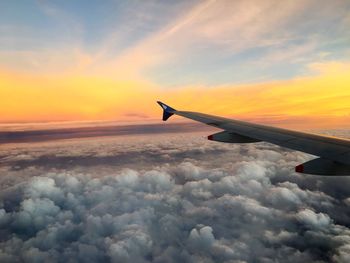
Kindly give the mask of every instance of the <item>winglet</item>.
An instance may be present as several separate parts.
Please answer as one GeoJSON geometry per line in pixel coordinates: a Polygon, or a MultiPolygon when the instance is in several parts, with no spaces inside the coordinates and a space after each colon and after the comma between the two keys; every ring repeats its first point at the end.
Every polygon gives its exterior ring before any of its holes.
{"type": "Polygon", "coordinates": [[[165,121],[173,115],[176,110],[165,104],[159,101],[156,102],[162,107],[163,111],[163,116],[162,120],[165,121]]]}

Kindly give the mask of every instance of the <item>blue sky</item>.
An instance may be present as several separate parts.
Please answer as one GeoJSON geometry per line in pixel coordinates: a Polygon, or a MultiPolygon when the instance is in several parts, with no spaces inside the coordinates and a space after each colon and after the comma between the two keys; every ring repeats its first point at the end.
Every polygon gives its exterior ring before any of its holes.
{"type": "MultiPolygon", "coordinates": [[[[144,55],[146,61],[138,65],[139,61],[135,61],[136,73],[160,85],[171,87],[196,84],[211,85],[257,82],[265,80],[287,79],[312,73],[308,70],[307,65],[316,61],[349,59],[350,36],[350,1],[292,1],[284,4],[279,1],[104,1],[26,1],[0,1],[0,13],[0,51],[2,55],[10,53],[15,57],[21,52],[29,52],[34,56],[43,51],[57,54],[64,57],[66,50],[76,49],[92,58],[92,62],[83,70],[88,71],[98,68],[100,64],[109,63],[124,54],[132,51],[150,53],[144,55]]],[[[21,58],[16,64],[6,59],[1,63],[3,67],[15,67],[30,71],[44,68],[51,70],[49,65],[45,65],[45,54],[42,53],[42,59],[33,64],[33,60],[21,58]]],[[[63,57],[59,62],[67,63],[63,57]]]]}

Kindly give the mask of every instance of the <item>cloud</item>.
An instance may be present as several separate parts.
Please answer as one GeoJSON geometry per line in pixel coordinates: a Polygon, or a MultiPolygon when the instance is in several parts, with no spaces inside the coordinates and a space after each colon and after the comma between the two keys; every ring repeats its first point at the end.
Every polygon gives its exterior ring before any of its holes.
{"type": "Polygon", "coordinates": [[[308,155],[285,150],[264,143],[240,146],[206,141],[197,134],[174,135],[162,137],[126,137],[121,141],[116,138],[108,138],[44,143],[28,148],[8,147],[9,159],[14,158],[13,162],[2,167],[1,186],[7,177],[18,178],[12,183],[11,191],[1,188],[2,201],[0,205],[0,258],[1,262],[21,261],[44,261],[48,259],[59,262],[74,259],[81,262],[109,261],[158,262],[250,262],[254,261],[279,262],[345,262],[349,255],[349,210],[347,178],[328,178],[295,174],[292,170],[295,165],[309,159],[308,155]],[[44,167],[38,162],[19,170],[12,170],[18,160],[15,154],[25,149],[33,161],[49,155],[86,158],[84,156],[115,156],[114,160],[120,159],[119,163],[96,163],[92,165],[59,166],[49,163],[44,167]],[[338,187],[343,187],[343,191],[337,191],[338,187]]]}
{"type": "MultiPolygon", "coordinates": [[[[209,77],[206,70],[201,67],[203,63],[214,65],[210,70],[210,76],[229,67],[232,75],[232,67],[238,67],[241,73],[247,70],[242,64],[254,65],[261,71],[261,64],[271,66],[277,63],[284,64],[294,61],[315,61],[315,55],[321,51],[337,53],[326,45],[333,45],[337,41],[346,43],[348,13],[349,6],[346,0],[320,4],[313,0],[282,3],[273,0],[225,1],[180,1],[176,3],[165,3],[158,1],[120,4],[116,2],[105,5],[102,20],[99,8],[93,5],[85,5],[80,14],[70,5],[53,4],[45,1],[39,1],[32,10],[39,16],[42,23],[51,23],[49,27],[45,27],[43,32],[37,32],[35,24],[23,25],[20,36],[13,36],[13,28],[18,25],[9,20],[0,29],[4,33],[3,42],[21,46],[20,50],[10,48],[0,52],[0,56],[3,66],[10,69],[51,74],[61,74],[96,75],[119,80],[135,80],[155,82],[168,74],[163,68],[173,68],[172,76],[164,83],[176,83],[177,73],[183,78],[202,70],[201,79],[209,77]],[[227,58],[238,54],[241,56],[227,64],[227,58]],[[186,72],[189,60],[193,63],[192,72],[186,72]],[[23,45],[22,35],[26,35],[30,44],[23,45]],[[38,52],[37,46],[45,42],[44,49],[38,52]],[[243,52],[252,50],[253,55],[247,57],[243,52]],[[259,54],[258,63],[254,54],[257,50],[259,54]],[[177,72],[182,65],[185,70],[177,72]],[[157,74],[150,74],[154,69],[157,74]],[[92,32],[93,38],[87,32],[92,32]]],[[[191,83],[204,83],[192,79],[191,83]]]]}
{"type": "MultiPolygon", "coordinates": [[[[265,68],[278,65],[284,68],[289,64],[299,64],[299,72],[305,72],[304,66],[319,59],[317,55],[320,51],[329,51],[324,45],[333,45],[335,40],[341,41],[346,32],[344,19],[348,17],[349,4],[341,0],[336,3],[319,5],[317,1],[312,0],[304,1],[294,1],[290,3],[281,3],[277,1],[228,1],[224,0],[216,1],[209,0],[197,3],[179,13],[157,30],[115,57],[103,67],[104,73],[112,74],[107,68],[122,70],[124,76],[129,76],[145,78],[156,82],[160,80],[162,85],[195,84],[216,82],[207,77],[208,73],[212,76],[219,78],[227,79],[227,75],[222,77],[221,70],[232,75],[237,70],[243,75],[250,71],[243,65],[248,64],[248,68],[255,68],[260,71],[262,64],[265,68]],[[175,81],[180,76],[188,82],[175,81]],[[326,31],[327,26],[333,28],[332,33],[326,31]],[[231,64],[227,62],[227,57],[232,58],[231,64]],[[251,50],[251,55],[245,53],[251,50]],[[198,76],[195,72],[201,72],[198,76]]],[[[249,79],[258,77],[249,73],[249,79]]],[[[257,79],[263,78],[262,73],[257,79]]],[[[288,70],[295,71],[294,67],[288,70]]]]}
{"type": "MultiPolygon", "coordinates": [[[[37,125],[35,124],[31,127],[24,124],[20,124],[12,126],[8,124],[4,126],[9,127],[9,131],[4,131],[0,132],[0,143],[35,142],[55,140],[94,137],[114,136],[137,135],[143,135],[148,133],[155,134],[161,134],[168,133],[204,131],[204,130],[213,131],[214,128],[197,123],[182,123],[176,122],[165,125],[158,122],[140,124],[139,122],[135,123],[131,121],[123,125],[114,123],[100,121],[100,122],[81,123],[77,122],[77,125],[81,124],[81,127],[74,127],[74,123],[61,123],[63,127],[59,128],[59,124],[52,123],[37,125]],[[10,131],[13,127],[14,131],[10,131]]],[[[19,154],[16,158],[23,161],[29,160],[32,158],[25,154],[19,154]]],[[[148,118],[142,115],[136,115],[145,118],[148,118]]]]}
{"type": "Polygon", "coordinates": [[[320,229],[326,228],[330,225],[331,221],[328,215],[326,215],[322,213],[317,214],[311,210],[307,209],[300,211],[297,215],[297,219],[302,223],[311,228],[320,229]]]}

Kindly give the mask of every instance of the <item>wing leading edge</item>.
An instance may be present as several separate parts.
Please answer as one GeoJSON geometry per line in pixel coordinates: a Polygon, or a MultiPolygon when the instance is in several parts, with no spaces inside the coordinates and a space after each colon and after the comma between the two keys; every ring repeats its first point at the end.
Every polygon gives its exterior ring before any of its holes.
{"type": "Polygon", "coordinates": [[[345,139],[336,138],[301,132],[246,122],[196,112],[186,111],[179,111],[159,101],[157,102],[163,108],[163,120],[165,121],[174,114],[225,130],[219,133],[208,136],[209,140],[232,143],[251,143],[264,141],[284,147],[318,156],[321,157],[299,165],[295,168],[296,172],[302,173],[322,175],[350,175],[350,141],[345,139]]]}

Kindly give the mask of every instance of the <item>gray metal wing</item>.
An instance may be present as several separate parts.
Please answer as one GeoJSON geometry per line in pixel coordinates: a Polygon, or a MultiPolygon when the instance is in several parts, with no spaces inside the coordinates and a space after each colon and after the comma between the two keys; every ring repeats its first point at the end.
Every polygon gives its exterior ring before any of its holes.
{"type": "Polygon", "coordinates": [[[208,139],[224,142],[239,143],[248,143],[260,141],[264,141],[291,149],[300,151],[321,157],[296,167],[296,172],[324,175],[350,175],[350,141],[345,139],[336,138],[295,131],[274,127],[250,123],[201,113],[186,111],[178,111],[161,102],[157,102],[163,109],[163,119],[164,121],[174,114],[213,126],[225,130],[223,132],[209,136],[208,139]]]}

